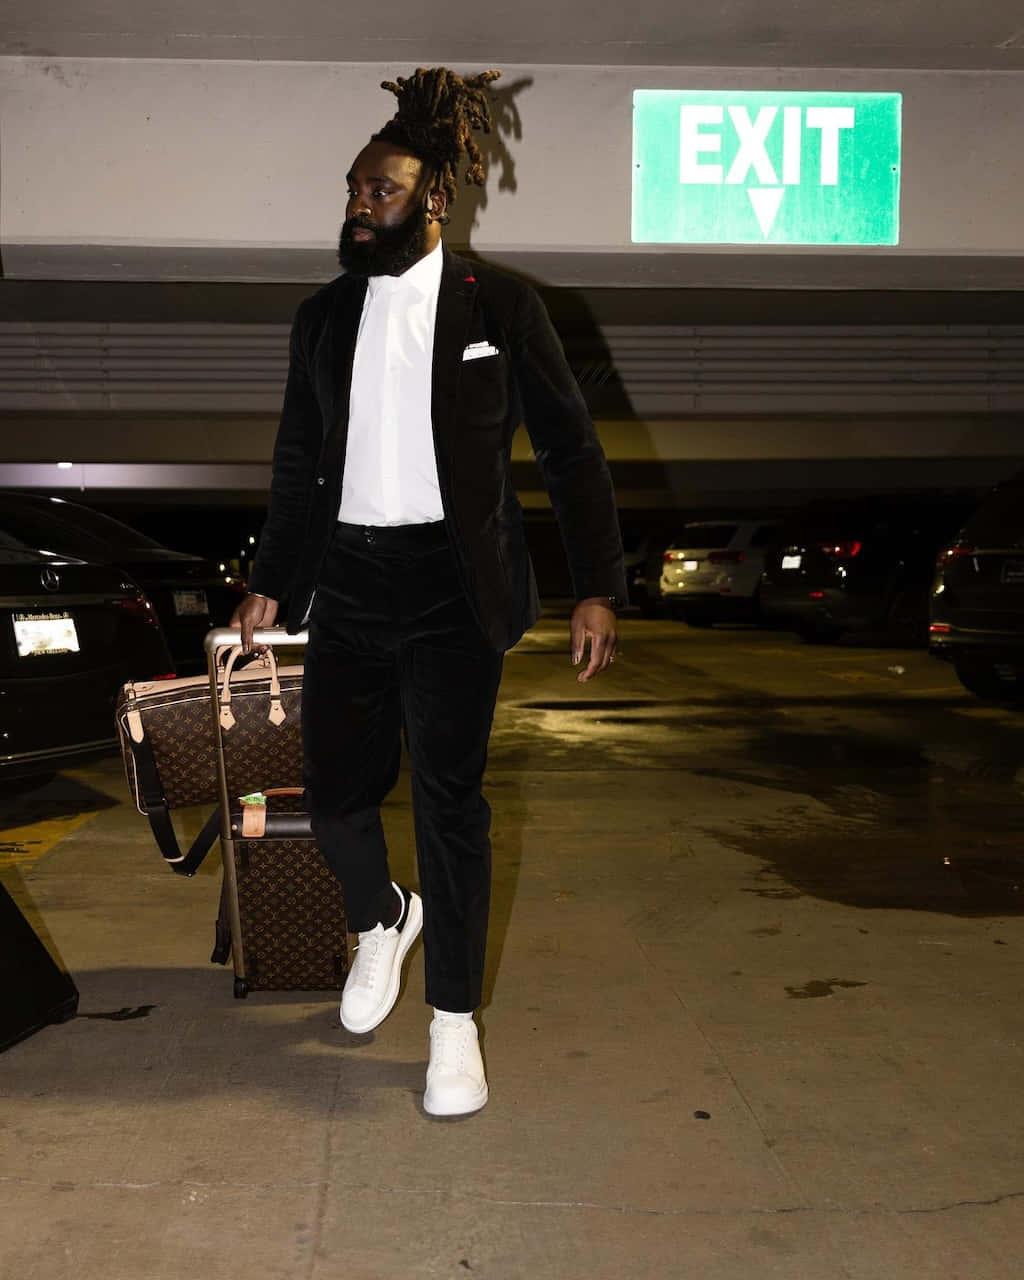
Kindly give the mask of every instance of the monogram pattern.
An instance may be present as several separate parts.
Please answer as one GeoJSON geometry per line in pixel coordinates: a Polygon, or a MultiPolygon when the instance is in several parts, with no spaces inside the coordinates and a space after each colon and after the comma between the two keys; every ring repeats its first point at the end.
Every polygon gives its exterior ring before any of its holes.
{"type": "Polygon", "coordinates": [[[313,839],[264,839],[233,842],[245,975],[250,990],[341,990],[348,968],[347,933],[344,904],[338,883],[313,839]]]}
{"type": "Polygon", "coordinates": [[[289,667],[280,671],[281,700],[286,716],[280,726],[269,722],[270,678],[262,669],[245,669],[231,677],[231,707],[236,722],[230,730],[221,730],[214,720],[216,712],[207,677],[190,677],[172,681],[139,683],[124,686],[119,697],[116,716],[126,776],[140,812],[146,813],[137,783],[128,722],[128,711],[138,711],[153,752],[169,808],[218,803],[216,733],[223,735],[229,797],[235,797],[265,787],[302,786],[301,711],[302,667],[289,667]]]}
{"type": "MultiPolygon", "coordinates": [[[[121,690],[116,715],[126,774],[140,811],[145,812],[132,753],[132,725],[140,726],[150,744],[168,807],[218,804],[218,752],[222,751],[228,792],[232,801],[253,791],[302,786],[301,666],[279,670],[282,722],[271,720],[271,676],[265,664],[255,663],[230,675],[230,716],[221,717],[222,704],[206,677],[128,684],[121,690]]],[[[342,891],[312,837],[280,837],[221,842],[225,856],[234,857],[241,935],[235,942],[236,973],[251,990],[340,990],[348,969],[348,939],[342,891]]],[[[274,813],[302,812],[302,795],[273,797],[274,813]]],[[[215,958],[227,960],[226,902],[223,898],[215,958]]]]}

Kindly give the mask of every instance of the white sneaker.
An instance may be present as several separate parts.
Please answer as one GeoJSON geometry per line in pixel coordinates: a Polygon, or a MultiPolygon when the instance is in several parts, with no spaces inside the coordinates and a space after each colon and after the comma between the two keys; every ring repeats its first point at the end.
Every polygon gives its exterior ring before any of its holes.
{"type": "Polygon", "coordinates": [[[450,1116],[471,1113],[483,1107],[488,1099],[488,1089],[479,1048],[477,1028],[474,1021],[436,1011],[430,1027],[430,1056],[427,1070],[424,1109],[429,1115],[450,1116]]]}
{"type": "Polygon", "coordinates": [[[422,901],[418,895],[394,885],[404,904],[401,917],[396,925],[386,929],[379,922],[371,931],[359,933],[353,962],[343,990],[340,1011],[341,1024],[350,1032],[361,1034],[371,1031],[387,1017],[396,1002],[400,987],[402,963],[423,927],[422,901]]]}

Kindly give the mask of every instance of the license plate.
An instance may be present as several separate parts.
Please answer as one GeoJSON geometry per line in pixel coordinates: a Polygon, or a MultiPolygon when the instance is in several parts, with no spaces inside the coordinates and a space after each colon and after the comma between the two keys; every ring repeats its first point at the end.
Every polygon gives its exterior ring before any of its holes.
{"type": "Polygon", "coordinates": [[[173,595],[174,610],[177,616],[185,616],[204,615],[210,613],[205,590],[174,590],[173,595]]]}
{"type": "Polygon", "coordinates": [[[1024,560],[1009,560],[1003,563],[1001,578],[1002,582],[1009,585],[1024,585],[1024,560]]]}
{"type": "Polygon", "coordinates": [[[700,564],[699,560],[689,559],[684,561],[682,566],[684,571],[689,572],[698,571],[700,564]]]}
{"type": "Polygon", "coordinates": [[[792,554],[788,555],[783,555],[781,559],[781,568],[784,570],[791,570],[800,569],[802,562],[802,556],[798,554],[792,554]]]}
{"type": "Polygon", "coordinates": [[[80,652],[80,645],[74,620],[70,614],[62,613],[35,614],[31,615],[15,613],[12,618],[18,657],[27,657],[80,652]]]}

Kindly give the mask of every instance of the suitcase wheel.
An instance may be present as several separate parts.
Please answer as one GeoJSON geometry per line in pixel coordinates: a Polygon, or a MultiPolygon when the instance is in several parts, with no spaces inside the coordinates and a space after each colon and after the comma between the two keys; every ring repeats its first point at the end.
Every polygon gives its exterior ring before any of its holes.
{"type": "Polygon", "coordinates": [[[234,997],[237,999],[245,999],[248,994],[248,984],[245,978],[234,978],[234,997]]]}

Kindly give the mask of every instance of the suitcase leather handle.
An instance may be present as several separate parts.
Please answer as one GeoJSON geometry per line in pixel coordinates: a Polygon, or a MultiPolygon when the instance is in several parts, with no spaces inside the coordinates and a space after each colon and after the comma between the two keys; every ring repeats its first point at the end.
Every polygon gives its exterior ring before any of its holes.
{"type": "MultiPolygon", "coordinates": [[[[241,837],[245,839],[260,838],[266,834],[267,824],[267,804],[243,803],[241,814],[241,837]]],[[[304,789],[297,787],[270,788],[262,793],[267,799],[277,796],[301,796],[304,789]]]]}
{"type": "MultiPolygon", "coordinates": [[[[230,679],[237,660],[243,654],[243,647],[239,644],[231,647],[228,652],[220,692],[220,725],[225,731],[230,730],[236,723],[231,707],[231,692],[230,679]]],[[[268,714],[268,721],[278,727],[287,718],[281,700],[281,691],[277,660],[272,649],[267,648],[259,660],[268,667],[270,675],[270,708],[268,714]]]]}

